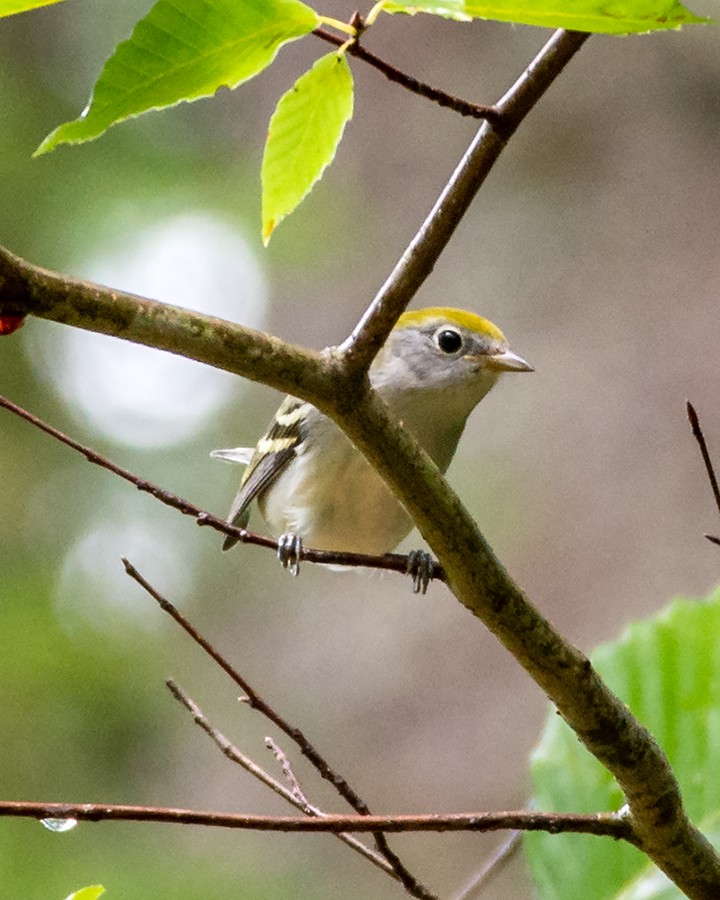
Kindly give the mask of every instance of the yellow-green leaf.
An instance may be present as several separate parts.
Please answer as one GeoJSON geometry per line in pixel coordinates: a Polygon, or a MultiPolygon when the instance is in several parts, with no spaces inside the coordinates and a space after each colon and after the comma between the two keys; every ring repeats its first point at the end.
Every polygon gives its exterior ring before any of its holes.
{"type": "Polygon", "coordinates": [[[644,33],[659,30],[677,29],[686,24],[706,23],[710,20],[694,15],[677,0],[570,0],[475,0],[395,0],[384,7],[385,11],[392,13],[409,13],[424,12],[456,19],[480,18],[553,28],[562,28],[579,31],[615,34],[644,33]]]}
{"type": "Polygon", "coordinates": [[[420,13],[427,13],[442,17],[460,21],[471,21],[473,17],[465,11],[465,0],[423,0],[418,1],[408,0],[397,0],[393,2],[389,0],[383,7],[384,11],[391,14],[402,13],[413,15],[420,13]]]}
{"type": "Polygon", "coordinates": [[[333,159],[345,126],[353,111],[353,82],[350,69],[344,55],[333,52],[318,60],[279,101],[270,122],[262,167],[262,240],[267,244],[273,231],[284,217],[294,210],[311,189],[333,159]]]}
{"type": "Polygon", "coordinates": [[[138,22],[130,39],[121,43],[107,62],[96,84],[89,104],[79,118],[59,126],[43,142],[35,154],[44,153],[65,142],[81,142],[97,137],[112,125],[143,112],[210,95],[222,86],[233,88],[256,75],[270,64],[283,44],[312,31],[318,24],[318,16],[311,8],[296,0],[158,0],[147,15],[138,22]]]}
{"type": "Polygon", "coordinates": [[[0,17],[5,17],[37,8],[54,4],[63,0],[0,0],[0,17]]]}
{"type": "Polygon", "coordinates": [[[97,900],[105,891],[104,887],[100,885],[93,885],[77,890],[67,897],[66,900],[97,900]]]}

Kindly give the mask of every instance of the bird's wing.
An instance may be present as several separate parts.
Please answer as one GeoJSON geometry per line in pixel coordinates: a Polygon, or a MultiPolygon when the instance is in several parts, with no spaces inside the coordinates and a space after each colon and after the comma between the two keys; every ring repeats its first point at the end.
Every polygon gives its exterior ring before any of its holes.
{"type": "MultiPolygon", "coordinates": [[[[228,516],[228,522],[238,527],[245,527],[249,519],[251,503],[272,485],[295,456],[298,448],[304,438],[304,423],[309,404],[288,395],[280,406],[266,434],[257,444],[242,479],[240,488],[228,516]]],[[[236,543],[236,539],[228,536],[223,543],[223,550],[229,549],[236,543]]]]}
{"type": "Polygon", "coordinates": [[[220,449],[214,450],[209,453],[210,457],[216,459],[228,462],[249,465],[256,448],[237,447],[239,448],[220,449]]]}

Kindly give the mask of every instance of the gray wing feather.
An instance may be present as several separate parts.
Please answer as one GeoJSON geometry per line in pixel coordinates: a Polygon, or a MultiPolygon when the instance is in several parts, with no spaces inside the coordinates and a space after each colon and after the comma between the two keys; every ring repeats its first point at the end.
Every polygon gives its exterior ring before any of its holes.
{"type": "MultiPolygon", "coordinates": [[[[248,471],[249,477],[244,480],[228,515],[228,522],[234,526],[243,528],[247,526],[249,520],[251,503],[269,487],[279,476],[295,455],[295,449],[289,449],[280,452],[264,456],[252,469],[248,471]]],[[[238,541],[234,537],[226,536],[222,549],[228,550],[238,541]]]]}
{"type": "MultiPolygon", "coordinates": [[[[263,494],[277,479],[295,456],[297,448],[304,438],[304,412],[301,408],[308,405],[294,397],[287,397],[281,405],[266,434],[260,441],[244,474],[239,491],[228,515],[228,523],[243,528],[247,526],[252,502],[263,494]],[[266,449],[277,441],[278,450],[274,451],[266,449]]],[[[223,544],[223,550],[228,550],[237,543],[237,539],[227,536],[223,544]]]]}

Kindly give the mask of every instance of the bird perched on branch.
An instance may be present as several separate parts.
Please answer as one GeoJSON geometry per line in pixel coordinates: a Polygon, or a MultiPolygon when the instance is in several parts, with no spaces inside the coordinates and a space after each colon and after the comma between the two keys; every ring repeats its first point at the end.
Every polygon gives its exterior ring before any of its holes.
{"type": "MultiPolygon", "coordinates": [[[[213,451],[212,457],[248,465],[227,520],[236,527],[246,527],[255,500],[273,535],[282,536],[278,547],[297,553],[301,541],[313,548],[377,555],[392,551],[413,527],[410,516],[368,462],[332,420],[309,403],[288,395],[279,407],[267,431],[255,447],[213,451]]],[[[469,414],[505,372],[533,372],[532,366],[510,350],[503,334],[493,323],[471,312],[449,308],[431,308],[403,313],[369,370],[370,383],[387,404],[392,417],[407,427],[444,474],[451,461],[469,414]]],[[[227,536],[222,549],[232,548],[237,539],[227,536]]]]}

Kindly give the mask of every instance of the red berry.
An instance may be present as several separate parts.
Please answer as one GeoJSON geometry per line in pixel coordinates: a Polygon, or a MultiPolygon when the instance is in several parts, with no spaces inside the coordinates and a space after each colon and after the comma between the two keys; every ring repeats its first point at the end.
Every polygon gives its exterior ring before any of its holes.
{"type": "Polygon", "coordinates": [[[9,335],[21,327],[25,319],[25,315],[15,315],[8,314],[4,315],[0,315],[0,336],[9,335]]]}

